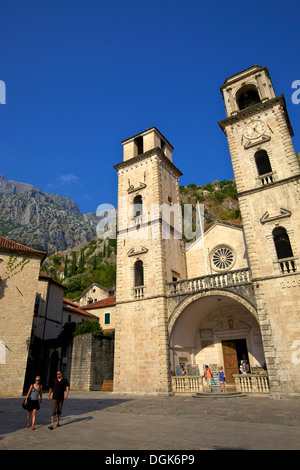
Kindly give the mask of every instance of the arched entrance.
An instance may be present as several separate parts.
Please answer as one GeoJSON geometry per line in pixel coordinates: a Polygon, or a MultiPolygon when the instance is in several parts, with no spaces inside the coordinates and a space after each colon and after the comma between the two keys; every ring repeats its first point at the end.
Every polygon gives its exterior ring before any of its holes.
{"type": "Polygon", "coordinates": [[[240,366],[243,362],[246,369],[250,372],[265,367],[265,359],[259,323],[256,310],[247,300],[235,293],[228,291],[215,290],[207,292],[202,292],[189,297],[180,303],[169,318],[169,326],[171,361],[172,372],[176,375],[179,366],[186,369],[188,365],[198,366],[200,375],[203,375],[203,371],[206,364],[214,366],[217,372],[219,365],[224,367],[228,383],[235,383],[232,374],[238,374],[240,366]]]}

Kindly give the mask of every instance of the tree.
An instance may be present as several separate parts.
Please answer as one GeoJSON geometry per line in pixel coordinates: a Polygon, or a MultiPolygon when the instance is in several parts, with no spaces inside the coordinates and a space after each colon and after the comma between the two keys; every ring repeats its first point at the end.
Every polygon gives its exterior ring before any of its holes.
{"type": "Polygon", "coordinates": [[[68,255],[66,255],[65,258],[64,273],[64,277],[67,277],[68,275],[68,255]]]}
{"type": "Polygon", "coordinates": [[[84,271],[85,263],[84,251],[82,248],[79,261],[78,269],[78,273],[82,273],[84,271]]]}
{"type": "Polygon", "coordinates": [[[70,274],[71,276],[76,274],[77,269],[76,258],[76,252],[72,252],[72,258],[70,274]]]}

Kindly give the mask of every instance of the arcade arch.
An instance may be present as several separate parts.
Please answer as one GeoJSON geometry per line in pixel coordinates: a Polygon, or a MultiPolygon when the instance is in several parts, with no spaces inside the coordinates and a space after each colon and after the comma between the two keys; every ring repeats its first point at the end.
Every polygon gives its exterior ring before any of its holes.
{"type": "Polygon", "coordinates": [[[200,374],[202,375],[205,364],[216,364],[224,367],[228,382],[234,382],[232,374],[239,373],[239,367],[242,360],[248,362],[250,370],[255,367],[265,367],[265,359],[260,328],[256,311],[250,303],[235,293],[215,290],[210,292],[200,293],[186,299],[176,308],[170,317],[169,324],[171,367],[174,373],[177,365],[198,365],[200,374]]]}

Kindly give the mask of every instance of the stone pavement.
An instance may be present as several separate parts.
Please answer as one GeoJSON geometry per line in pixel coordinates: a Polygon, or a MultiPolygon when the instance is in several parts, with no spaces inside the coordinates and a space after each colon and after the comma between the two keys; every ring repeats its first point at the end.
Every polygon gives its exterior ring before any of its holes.
{"type": "Polygon", "coordinates": [[[195,398],[190,396],[162,397],[137,396],[100,392],[71,392],[69,398],[65,401],[61,421],[61,427],[49,430],[51,402],[47,402],[47,394],[44,394],[41,409],[37,412],[36,430],[26,429],[26,411],[21,408],[22,398],[0,398],[0,450],[100,450],[107,451],[107,455],[113,455],[110,451],[173,450],[217,450],[228,449],[237,450],[284,449],[300,449],[300,400],[273,400],[267,397],[251,397],[224,399],[204,398],[195,398]]]}

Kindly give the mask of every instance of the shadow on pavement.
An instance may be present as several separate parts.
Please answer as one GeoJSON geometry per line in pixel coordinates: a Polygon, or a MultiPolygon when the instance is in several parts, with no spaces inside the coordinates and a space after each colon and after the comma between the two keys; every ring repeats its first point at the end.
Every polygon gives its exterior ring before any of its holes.
{"type": "MultiPolygon", "coordinates": [[[[79,416],[118,406],[131,400],[127,398],[116,398],[104,397],[99,396],[94,398],[75,398],[69,397],[64,403],[60,422],[61,426],[66,426],[75,422],[92,420],[94,416],[84,416],[80,418],[79,416]]],[[[27,411],[22,408],[24,397],[18,398],[4,398],[0,399],[0,441],[5,434],[11,433],[26,427],[27,411]]],[[[47,395],[45,395],[40,406],[40,410],[37,411],[36,418],[36,429],[50,424],[51,416],[51,400],[47,401],[47,395]]]]}

